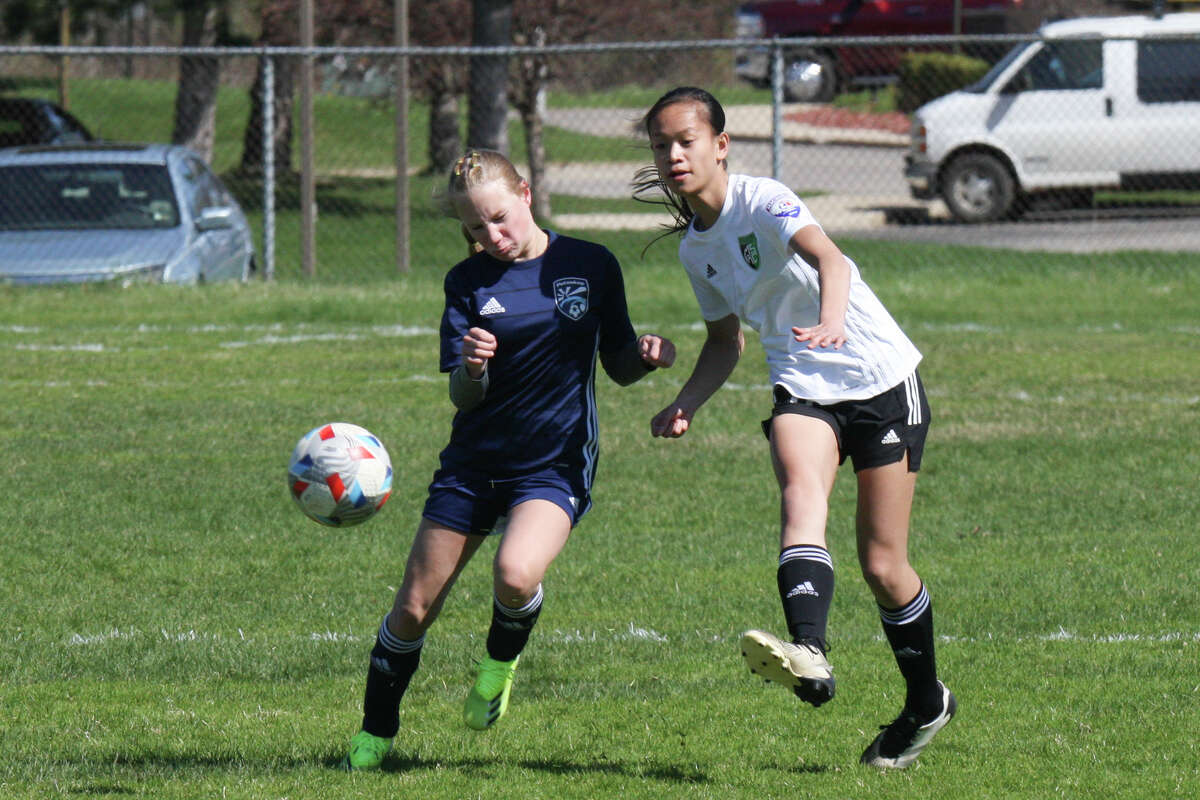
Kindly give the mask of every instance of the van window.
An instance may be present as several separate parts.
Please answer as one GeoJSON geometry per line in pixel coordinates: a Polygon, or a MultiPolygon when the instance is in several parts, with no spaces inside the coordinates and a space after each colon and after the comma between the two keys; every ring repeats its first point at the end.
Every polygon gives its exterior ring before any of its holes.
{"type": "Polygon", "coordinates": [[[1137,89],[1139,99],[1145,103],[1194,102],[1200,101],[1200,40],[1142,40],[1138,42],[1137,89]]]}
{"type": "Polygon", "coordinates": [[[1006,88],[1007,92],[1099,89],[1103,87],[1103,44],[1100,39],[1071,41],[1045,41],[1042,49],[1023,67],[1006,88]]]}
{"type": "Polygon", "coordinates": [[[979,81],[964,88],[963,91],[980,94],[986,92],[1002,73],[1006,71],[1021,55],[1030,45],[1026,43],[1020,43],[1015,46],[994,65],[988,71],[979,81]]]}

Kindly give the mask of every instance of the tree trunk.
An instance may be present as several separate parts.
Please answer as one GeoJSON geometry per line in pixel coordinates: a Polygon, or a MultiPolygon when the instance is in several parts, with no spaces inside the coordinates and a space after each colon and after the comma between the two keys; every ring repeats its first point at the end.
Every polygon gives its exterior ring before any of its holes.
{"type": "MultiPolygon", "coordinates": [[[[211,163],[215,134],[216,104],[220,75],[220,61],[214,56],[187,55],[180,58],[179,84],[175,104],[175,115],[172,142],[190,147],[211,163]]],[[[184,4],[183,46],[210,47],[215,44],[218,9],[204,0],[184,4]]]]}
{"type": "Polygon", "coordinates": [[[461,136],[459,126],[459,104],[457,95],[447,87],[440,87],[430,93],[429,149],[430,169],[434,174],[445,175],[462,152],[461,136]]]}
{"type": "MultiPolygon", "coordinates": [[[[546,179],[546,160],[544,134],[545,100],[545,89],[549,76],[549,68],[545,56],[532,54],[521,57],[518,62],[518,80],[513,96],[513,104],[520,111],[529,159],[529,179],[533,203],[532,208],[535,218],[546,221],[551,215],[550,195],[546,179]]],[[[533,32],[531,36],[517,35],[514,40],[519,45],[531,44],[540,47],[546,44],[546,30],[539,26],[533,32]]]]}
{"type": "MultiPolygon", "coordinates": [[[[294,82],[295,60],[288,57],[276,57],[274,61],[274,75],[275,79],[273,117],[274,123],[273,134],[274,163],[277,174],[284,175],[290,173],[292,168],[291,147],[293,138],[292,111],[294,104],[294,82]]],[[[254,83],[250,91],[250,113],[244,136],[241,163],[238,171],[248,175],[261,175],[263,171],[264,154],[262,144],[264,117],[263,98],[264,78],[264,63],[260,58],[254,83]]]]}
{"type": "MultiPolygon", "coordinates": [[[[508,56],[475,56],[470,61],[468,145],[496,150],[508,154],[507,122],[508,56]]],[[[512,41],[512,0],[473,0],[473,44],[477,46],[509,46],[512,41]]]]}
{"type": "Polygon", "coordinates": [[[543,85],[535,88],[535,99],[532,112],[522,114],[524,128],[529,158],[529,180],[532,192],[532,208],[535,218],[542,220],[548,219],[551,213],[550,196],[546,179],[546,161],[543,130],[543,119],[545,90],[543,85]]]}

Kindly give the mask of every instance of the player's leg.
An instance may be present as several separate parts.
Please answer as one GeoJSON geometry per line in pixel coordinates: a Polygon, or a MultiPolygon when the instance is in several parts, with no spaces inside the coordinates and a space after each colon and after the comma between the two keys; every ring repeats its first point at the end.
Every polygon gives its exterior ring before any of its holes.
{"type": "Polygon", "coordinates": [[[742,635],[742,654],[752,672],[791,688],[797,696],[817,707],[832,697],[836,686],[827,657],[826,625],[834,588],[834,570],[825,542],[828,501],[839,463],[839,442],[827,414],[776,413],[769,424],[772,459],[781,494],[781,550],[776,579],[790,642],[763,631],[751,630],[742,635]]]}
{"type": "Polygon", "coordinates": [[[382,621],[371,655],[365,694],[362,730],[352,739],[347,765],[354,769],[378,767],[386,754],[399,726],[398,708],[412,676],[418,668],[425,632],[436,618],[455,580],[482,542],[484,537],[464,534],[423,518],[420,524],[410,552],[401,586],[397,592],[392,610],[382,621]]]}
{"type": "Polygon", "coordinates": [[[955,698],[937,678],[932,607],[928,592],[908,559],[909,522],[917,472],[910,471],[907,454],[901,461],[858,471],[857,549],[863,574],[878,604],[883,629],[906,685],[906,702],[900,715],[879,735],[863,755],[862,762],[881,767],[904,767],[913,761],[936,732],[948,722],[955,709],[955,698]]]}
{"type": "Polygon", "coordinates": [[[524,501],[513,506],[494,561],[493,615],[487,639],[487,656],[481,661],[476,682],[469,694],[464,709],[464,718],[467,725],[478,730],[489,728],[505,714],[519,657],[541,612],[543,595],[541,582],[549,566],[565,546],[572,527],[572,519],[563,508],[551,500],[537,498],[524,501]]]}

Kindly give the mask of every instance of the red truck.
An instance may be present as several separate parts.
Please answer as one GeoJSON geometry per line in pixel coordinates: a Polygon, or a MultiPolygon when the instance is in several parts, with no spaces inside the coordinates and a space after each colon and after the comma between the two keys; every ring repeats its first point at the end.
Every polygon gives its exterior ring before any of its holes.
{"type": "MultiPolygon", "coordinates": [[[[866,37],[1001,33],[1014,31],[1013,19],[1024,0],[765,0],[742,5],[736,13],[737,38],[866,37]]],[[[893,80],[905,47],[819,46],[792,47],[784,51],[784,87],[787,100],[806,102],[826,102],[839,90],[852,85],[884,84],[893,80]]],[[[737,53],[736,74],[757,85],[770,84],[770,57],[767,48],[753,48],[737,53]]]]}

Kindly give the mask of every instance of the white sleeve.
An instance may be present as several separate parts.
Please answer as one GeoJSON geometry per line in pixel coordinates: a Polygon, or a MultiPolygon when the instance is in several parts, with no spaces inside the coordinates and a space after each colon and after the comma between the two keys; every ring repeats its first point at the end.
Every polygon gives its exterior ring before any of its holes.
{"type": "Polygon", "coordinates": [[[763,180],[755,192],[753,215],[755,228],[771,239],[779,243],[783,251],[787,253],[791,238],[798,231],[808,226],[819,224],[809,208],[798,197],[794,192],[781,183],[773,180],[763,180]]]}

